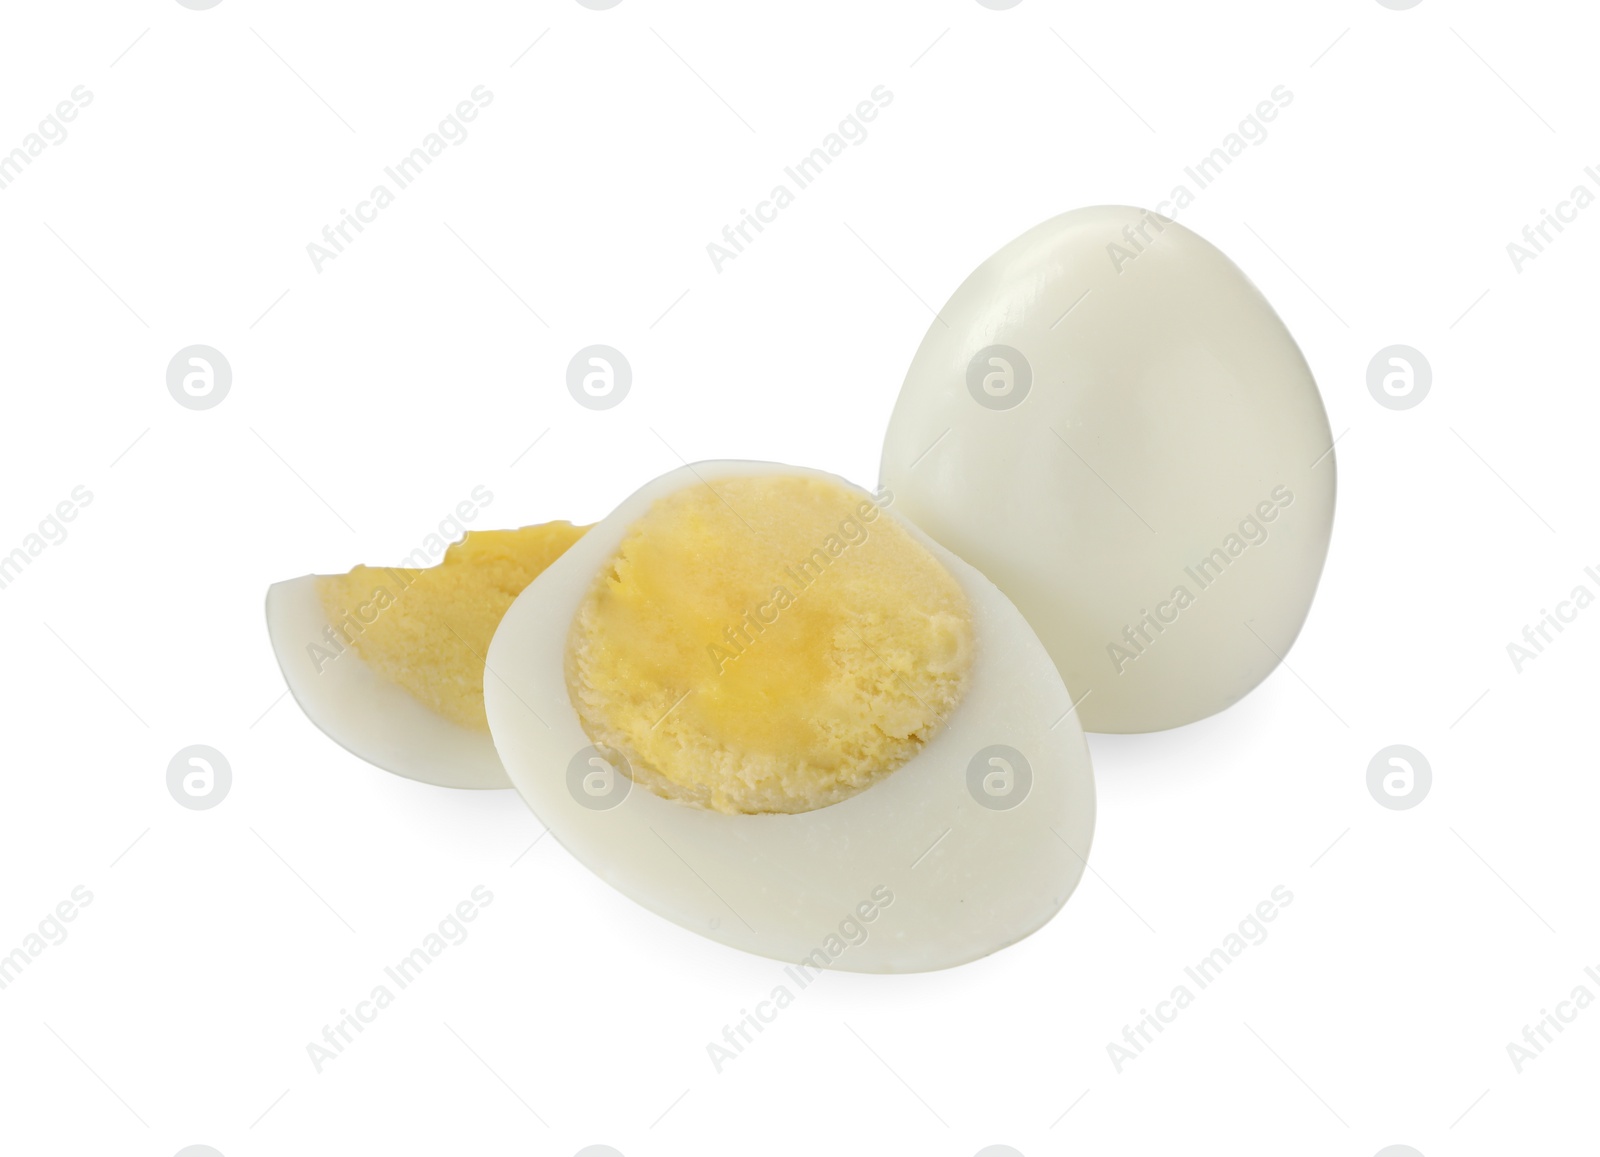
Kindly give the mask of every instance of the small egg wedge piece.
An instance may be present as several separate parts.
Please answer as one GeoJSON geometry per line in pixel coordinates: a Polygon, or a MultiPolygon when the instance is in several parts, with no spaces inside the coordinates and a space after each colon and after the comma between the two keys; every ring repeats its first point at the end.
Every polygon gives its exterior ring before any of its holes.
{"type": "Polygon", "coordinates": [[[271,585],[266,596],[267,631],[290,692],[310,720],[341,747],[386,771],[425,783],[454,788],[509,788],[482,711],[483,654],[505,608],[535,576],[584,533],[584,528],[556,522],[512,530],[469,531],[432,567],[359,567],[345,575],[308,575],[271,585]]]}

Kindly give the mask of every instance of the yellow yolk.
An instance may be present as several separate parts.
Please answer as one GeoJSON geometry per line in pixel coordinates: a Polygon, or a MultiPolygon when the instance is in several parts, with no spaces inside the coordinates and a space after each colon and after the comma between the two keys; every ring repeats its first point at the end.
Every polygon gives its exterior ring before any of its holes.
{"type": "Polygon", "coordinates": [[[347,574],[320,578],[319,590],[328,619],[370,668],[406,689],[432,710],[462,726],[488,731],[483,699],[484,657],[499,622],[519,593],[588,530],[563,521],[510,530],[474,531],[449,547],[438,565],[426,569],[357,567],[347,574]]]}
{"type": "Polygon", "coordinates": [[[569,636],[566,671],[569,694],[590,739],[625,755],[633,778],[659,794],[731,813],[807,811],[846,799],[900,766],[925,744],[962,696],[973,655],[972,615],[963,589],[930,552],[872,502],[830,481],[805,476],[761,475],[718,479],[668,495],[632,525],[580,608],[569,636]]]}

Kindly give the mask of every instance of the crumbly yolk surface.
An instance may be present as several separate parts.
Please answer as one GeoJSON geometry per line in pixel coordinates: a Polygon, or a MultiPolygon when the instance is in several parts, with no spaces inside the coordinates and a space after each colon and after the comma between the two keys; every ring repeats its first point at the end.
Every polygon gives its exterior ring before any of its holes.
{"type": "Polygon", "coordinates": [[[931,738],[964,692],[973,656],[972,613],[961,585],[927,549],[869,499],[828,480],[805,476],[759,475],[712,479],[661,498],[632,526],[580,606],[569,635],[565,674],[571,699],[590,740],[623,753],[634,779],[659,794],[730,813],[805,812],[846,799],[901,766],[931,738]]]}
{"type": "Polygon", "coordinates": [[[438,565],[426,569],[357,567],[346,575],[322,577],[318,587],[329,622],[373,670],[405,688],[433,711],[462,726],[488,731],[483,698],[485,656],[496,628],[518,594],[588,530],[563,521],[510,530],[473,531],[448,548],[438,565]]]}

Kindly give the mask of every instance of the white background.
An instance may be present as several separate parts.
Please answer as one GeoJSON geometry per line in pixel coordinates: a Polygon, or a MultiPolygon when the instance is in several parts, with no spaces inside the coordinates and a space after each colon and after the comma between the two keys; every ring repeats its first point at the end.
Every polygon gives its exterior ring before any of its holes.
{"type": "Polygon", "coordinates": [[[169,0],[8,5],[0,29],[0,152],[15,146],[79,84],[94,100],[0,196],[6,419],[0,427],[0,554],[18,545],[78,485],[94,500],[0,597],[7,772],[0,818],[0,953],[16,947],[79,884],[94,900],[0,997],[0,1150],[33,1154],[332,1153],[647,1154],[1076,1152],[1369,1154],[1402,1142],[1429,1156],[1594,1152],[1600,1010],[1588,1009],[1519,1075],[1505,1047],[1600,965],[1593,726],[1600,609],[1586,612],[1518,675],[1505,647],[1600,563],[1594,516],[1596,207],[1517,273],[1505,247],[1599,165],[1591,12],[1577,4],[1100,4],[1027,1],[1007,12],[963,0],[890,5],[623,2],[601,13],[566,0],[443,6],[232,0],[198,13],[169,0]],[[592,519],[681,458],[748,457],[815,465],[870,485],[898,382],[936,307],[983,257],[1038,220],[1086,203],[1156,203],[1278,84],[1294,102],[1182,217],[1246,269],[1303,344],[1340,439],[1336,533],[1316,605],[1288,664],[1230,712],[1169,734],[1091,738],[1101,802],[1091,875],[1050,926],[997,956],[939,975],[823,977],[719,1075],[705,1045],[781,979],[779,966],[682,932],[614,893],[555,844],[513,792],[452,792],[397,779],[345,755],[287,701],[260,615],[269,581],[399,558],[479,483],[494,491],[493,524],[592,519]],[[470,933],[319,1075],[305,1048],[480,883],[495,896],[470,933]],[[494,94],[470,132],[319,274],[305,248],[480,84],[494,94]],[[720,274],[704,249],[880,84],[894,96],[871,130],[720,274]],[[1279,884],[1295,896],[1270,931],[1119,1074],[1106,1048],[1279,884]],[[626,352],[634,390],[614,411],[583,411],[564,389],[567,359],[596,341],[626,352]],[[193,413],[167,394],[166,363],[192,342],[223,350],[235,379],[221,406],[193,413]],[[199,742],[226,753],[235,782],[213,811],[181,809],[164,786],[171,755],[199,742]],[[1424,351],[1435,381],[1421,406],[1393,413],[1367,393],[1366,363],[1397,341],[1424,351]],[[1435,780],[1421,806],[1392,812],[1367,794],[1367,761],[1392,742],[1424,751],[1435,780]]]}

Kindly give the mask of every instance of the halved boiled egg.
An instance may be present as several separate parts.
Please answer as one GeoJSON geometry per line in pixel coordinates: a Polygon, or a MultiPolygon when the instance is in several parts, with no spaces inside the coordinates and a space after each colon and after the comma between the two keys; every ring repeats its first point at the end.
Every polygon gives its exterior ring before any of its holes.
{"type": "Polygon", "coordinates": [[[767,463],[720,461],[680,468],[645,485],[550,564],[507,610],[488,649],[483,702],[502,764],[530,806],[563,845],[626,896],[685,928],[745,950],[808,967],[874,972],[930,971],[979,958],[1028,935],[1054,916],[1079,881],[1093,829],[1094,794],[1087,752],[1069,695],[1046,650],[1018,610],[986,577],[894,513],[892,494],[871,494],[826,473],[767,463]]]}
{"type": "Polygon", "coordinates": [[[483,708],[484,654],[506,608],[531,580],[584,533],[584,528],[557,522],[514,530],[469,532],[432,567],[357,567],[346,575],[310,575],[274,584],[267,593],[266,612],[270,638],[290,691],[312,722],[347,750],[388,771],[427,783],[461,788],[502,788],[510,786],[493,746],[483,708]]]}

